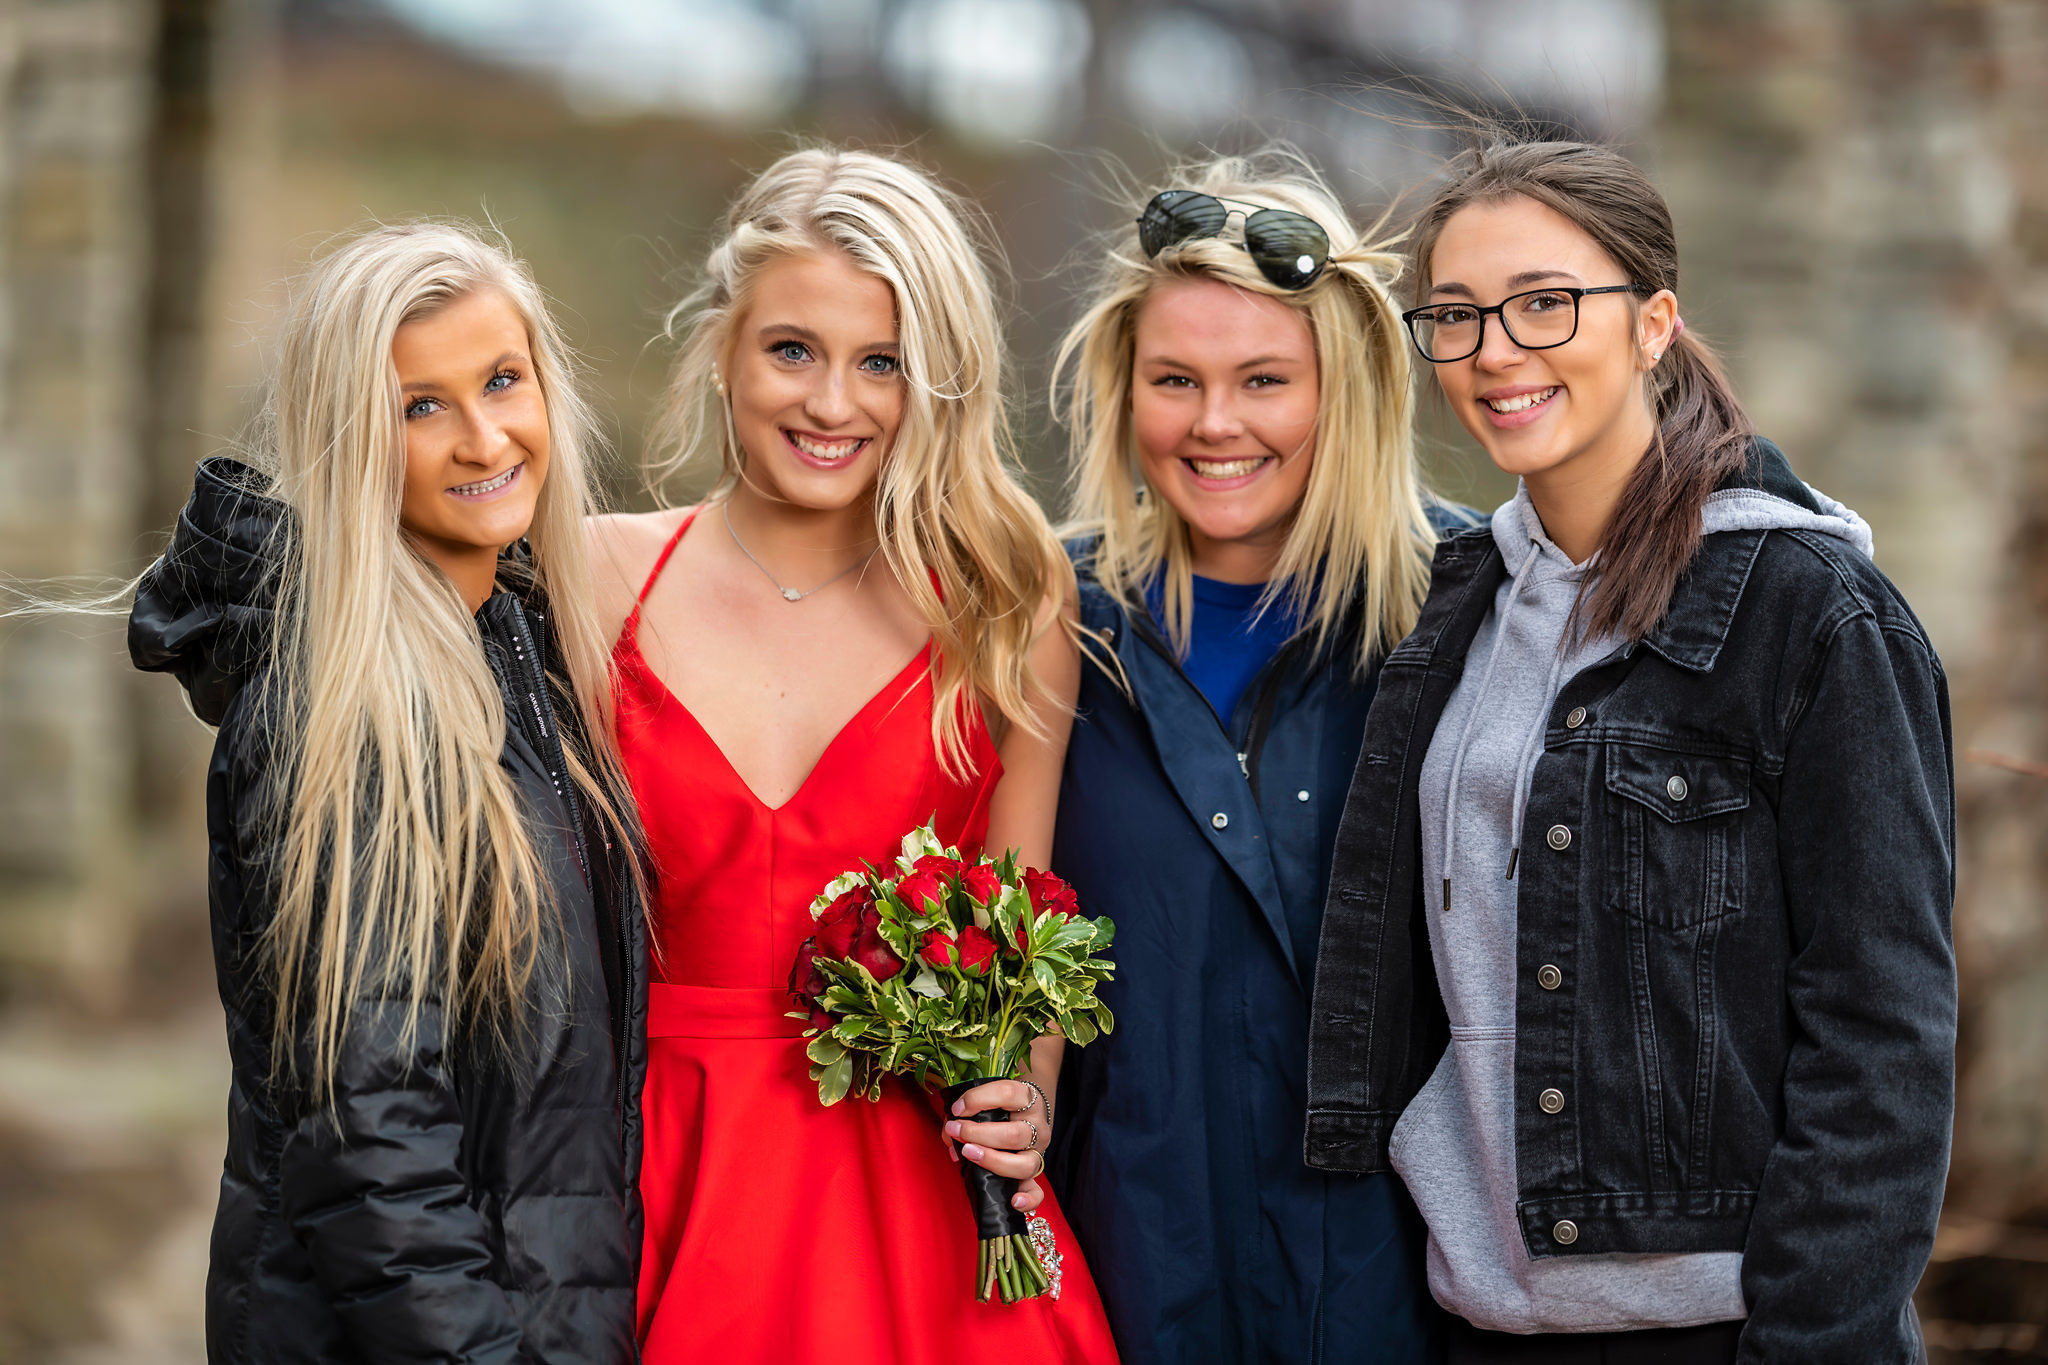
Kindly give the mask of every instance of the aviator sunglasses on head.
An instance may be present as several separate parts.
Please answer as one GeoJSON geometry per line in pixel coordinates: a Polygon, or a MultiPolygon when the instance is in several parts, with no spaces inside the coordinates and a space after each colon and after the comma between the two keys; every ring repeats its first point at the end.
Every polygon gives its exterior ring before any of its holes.
{"type": "Polygon", "coordinates": [[[1225,205],[1234,205],[1241,211],[1243,230],[1242,245],[1264,277],[1279,288],[1292,291],[1306,288],[1320,276],[1330,256],[1329,238],[1321,226],[1301,214],[1194,191],[1167,190],[1154,197],[1137,220],[1140,244],[1148,257],[1154,257],[1168,247],[1190,239],[1221,236],[1233,210],[1225,205]]]}

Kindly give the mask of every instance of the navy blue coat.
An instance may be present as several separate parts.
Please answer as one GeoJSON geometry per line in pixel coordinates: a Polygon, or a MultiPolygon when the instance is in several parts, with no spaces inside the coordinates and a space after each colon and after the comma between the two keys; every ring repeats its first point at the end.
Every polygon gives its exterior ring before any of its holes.
{"type": "Polygon", "coordinates": [[[1128,699],[1102,668],[1086,664],[1060,798],[1052,866],[1075,886],[1086,911],[1115,919],[1117,978],[1102,992],[1117,1030],[1065,1058],[1051,1180],[1082,1244],[1126,1362],[1427,1362],[1441,1359],[1441,1315],[1429,1297],[1423,1271],[1424,1227],[1396,1176],[1313,1172],[1303,1162],[1309,1004],[1331,850],[1377,678],[1359,679],[1351,662],[1355,636],[1319,653],[1306,632],[1290,641],[1251,683],[1226,727],[1186,675],[1147,612],[1129,616],[1091,576],[1084,546],[1075,546],[1083,624],[1107,635],[1136,696],[1128,699]]]}

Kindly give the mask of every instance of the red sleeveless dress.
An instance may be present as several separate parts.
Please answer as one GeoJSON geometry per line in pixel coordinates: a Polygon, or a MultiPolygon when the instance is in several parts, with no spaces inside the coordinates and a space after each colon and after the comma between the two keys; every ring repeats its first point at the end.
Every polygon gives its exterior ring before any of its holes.
{"type": "MultiPolygon", "coordinates": [[[[645,1361],[770,1365],[834,1358],[916,1365],[976,1361],[1115,1361],[1115,1347],[1076,1241],[1049,1194],[1040,1212],[1052,1223],[1064,1261],[1062,1295],[1010,1305],[974,1301],[975,1233],[958,1174],[943,1147],[936,1104],[900,1079],[887,1082],[881,1100],[820,1105],[786,985],[798,946],[812,931],[810,901],[838,873],[894,858],[903,835],[936,812],[938,836],[970,855],[983,847],[1000,759],[978,714],[971,734],[977,779],[958,784],[940,769],[930,734],[929,644],[835,736],[797,793],[779,808],[764,805],[640,654],[637,606],[615,646],[619,741],[644,824],[656,876],[642,1176],[646,1220],[638,1322],[645,1361]]],[[[643,602],[695,514],[670,539],[640,595],[643,602]]]]}

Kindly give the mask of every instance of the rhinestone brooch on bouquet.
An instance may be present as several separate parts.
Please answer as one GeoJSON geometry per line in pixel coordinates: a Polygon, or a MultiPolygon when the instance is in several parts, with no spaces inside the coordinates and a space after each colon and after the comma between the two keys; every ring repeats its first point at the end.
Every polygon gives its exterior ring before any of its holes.
{"type": "Polygon", "coordinates": [[[1034,1213],[1027,1218],[1030,1242],[1049,1283],[1048,1295],[1056,1302],[1060,1297],[1062,1257],[1058,1250],[1053,1229],[1045,1218],[1034,1213]]]}

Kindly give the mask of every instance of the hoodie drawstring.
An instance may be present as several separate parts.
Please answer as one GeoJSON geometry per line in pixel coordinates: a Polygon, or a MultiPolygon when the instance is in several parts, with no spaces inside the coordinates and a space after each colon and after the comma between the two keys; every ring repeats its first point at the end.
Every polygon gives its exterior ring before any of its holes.
{"type": "Polygon", "coordinates": [[[1533,545],[1521,567],[1516,572],[1506,604],[1497,615],[1496,632],[1480,682],[1455,749],[1446,798],[1442,912],[1447,917],[1450,912],[1451,875],[1456,839],[1455,807],[1466,755],[1501,654],[1506,633],[1506,624],[1523,590],[1529,572],[1541,556],[1533,545]]]}

